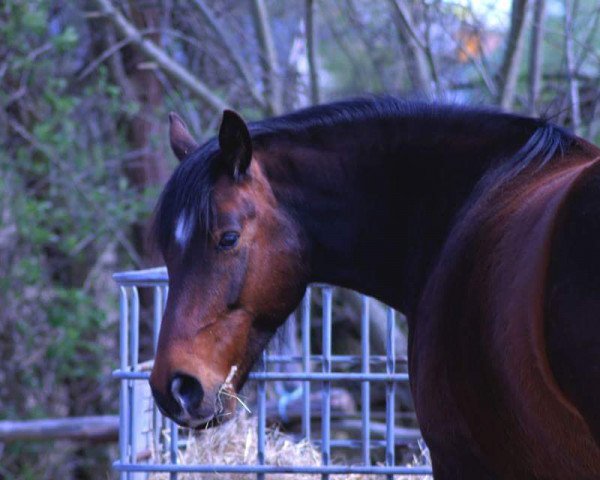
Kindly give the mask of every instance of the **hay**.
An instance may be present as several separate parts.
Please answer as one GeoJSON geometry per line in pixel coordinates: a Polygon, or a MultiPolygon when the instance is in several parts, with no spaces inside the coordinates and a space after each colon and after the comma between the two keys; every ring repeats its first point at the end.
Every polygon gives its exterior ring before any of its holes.
{"type": "MultiPolygon", "coordinates": [[[[256,417],[250,416],[245,412],[238,412],[235,417],[221,426],[190,435],[187,440],[185,448],[179,451],[179,464],[250,465],[256,464],[257,446],[257,424],[256,417]]],[[[275,428],[267,430],[265,442],[265,459],[267,464],[281,466],[290,465],[321,466],[321,454],[315,446],[305,440],[297,442],[290,436],[275,428]]],[[[179,473],[178,478],[183,480],[255,480],[257,474],[206,473],[179,473]]],[[[313,480],[321,477],[319,475],[297,474],[272,474],[265,477],[271,480],[313,480]]],[[[385,476],[353,475],[331,475],[332,480],[383,480],[385,476]]],[[[431,480],[430,476],[409,476],[395,475],[395,480],[431,480]]],[[[168,480],[169,474],[162,473],[150,475],[150,480],[168,480]]],[[[414,465],[421,465],[429,460],[425,451],[423,458],[415,459],[414,465]]],[[[166,456],[158,461],[168,462],[168,454],[166,456]]]]}
{"type": "Polygon", "coordinates": [[[244,409],[247,413],[251,413],[251,410],[236,392],[232,382],[234,377],[236,374],[238,369],[237,365],[233,365],[225,381],[218,390],[217,397],[217,410],[216,419],[225,415],[229,415],[229,413],[224,413],[225,408],[222,397],[231,398],[238,402],[244,409]]]}

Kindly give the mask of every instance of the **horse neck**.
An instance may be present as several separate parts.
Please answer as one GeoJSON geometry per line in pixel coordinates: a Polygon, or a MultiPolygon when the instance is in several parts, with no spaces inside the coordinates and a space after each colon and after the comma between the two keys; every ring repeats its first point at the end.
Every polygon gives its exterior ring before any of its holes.
{"type": "Polygon", "coordinates": [[[491,162],[510,155],[521,147],[533,130],[516,127],[477,132],[469,131],[469,135],[445,135],[439,132],[432,138],[430,125],[420,125],[413,119],[383,125],[379,124],[374,136],[370,136],[363,125],[355,130],[347,126],[335,135],[334,141],[320,145],[296,144],[288,139],[282,142],[272,141],[258,156],[279,203],[296,221],[306,237],[310,260],[311,281],[328,283],[354,289],[373,296],[409,314],[413,309],[427,275],[442,246],[454,218],[491,162]]]}

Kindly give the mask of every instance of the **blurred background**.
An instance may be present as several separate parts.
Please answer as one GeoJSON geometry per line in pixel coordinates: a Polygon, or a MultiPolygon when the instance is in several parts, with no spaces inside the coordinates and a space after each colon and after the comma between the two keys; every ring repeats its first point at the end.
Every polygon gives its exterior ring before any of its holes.
{"type": "MultiPolygon", "coordinates": [[[[116,414],[119,385],[109,376],[118,359],[117,291],[110,275],[116,271],[158,265],[162,262],[145,242],[151,211],[162,186],[177,163],[168,148],[167,113],[172,109],[184,117],[199,140],[213,136],[223,108],[233,107],[250,121],[333,99],[370,93],[384,93],[439,101],[493,106],[530,115],[542,115],[592,141],[600,143],[600,6],[597,0],[125,0],[0,0],[0,420],[10,420],[116,414]]],[[[8,441],[0,436],[0,479],[111,478],[110,463],[116,454],[115,442],[65,441],[8,441]]],[[[345,294],[335,307],[357,333],[357,298],[345,294]]]]}

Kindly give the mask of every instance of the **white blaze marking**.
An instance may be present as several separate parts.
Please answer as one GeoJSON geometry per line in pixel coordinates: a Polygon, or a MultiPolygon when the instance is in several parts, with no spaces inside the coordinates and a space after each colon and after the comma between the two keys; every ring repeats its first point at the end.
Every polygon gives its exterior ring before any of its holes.
{"type": "Polygon", "coordinates": [[[185,247],[189,239],[190,233],[191,227],[190,229],[191,223],[190,221],[183,212],[178,219],[175,230],[175,239],[180,246],[185,247]]]}

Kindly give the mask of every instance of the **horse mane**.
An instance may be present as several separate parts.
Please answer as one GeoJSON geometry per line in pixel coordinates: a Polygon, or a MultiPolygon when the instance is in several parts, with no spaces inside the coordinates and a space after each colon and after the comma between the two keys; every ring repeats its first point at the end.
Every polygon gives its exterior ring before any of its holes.
{"type": "MultiPolygon", "coordinates": [[[[530,132],[529,140],[509,159],[496,169],[494,175],[505,175],[509,171],[515,174],[534,163],[541,167],[566,149],[572,142],[574,137],[559,127],[544,120],[499,112],[490,109],[412,101],[386,96],[345,100],[310,107],[280,116],[248,124],[255,148],[266,148],[273,142],[289,142],[311,146],[326,145],[339,140],[342,134],[352,128],[361,133],[360,139],[368,138],[370,146],[402,141],[387,131],[386,126],[402,120],[406,123],[407,131],[404,138],[412,138],[416,135],[425,135],[435,140],[453,134],[449,129],[454,123],[460,123],[463,133],[484,131],[489,135],[500,134],[503,127],[530,132]],[[416,118],[425,121],[426,131],[414,125],[416,118]]],[[[179,231],[184,236],[189,236],[197,227],[208,232],[214,215],[211,193],[219,173],[219,149],[217,141],[213,138],[194,151],[179,165],[166,185],[155,208],[152,235],[155,241],[163,251],[168,247],[175,231],[179,231]]]]}

